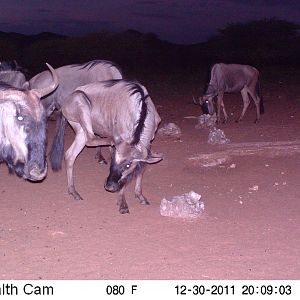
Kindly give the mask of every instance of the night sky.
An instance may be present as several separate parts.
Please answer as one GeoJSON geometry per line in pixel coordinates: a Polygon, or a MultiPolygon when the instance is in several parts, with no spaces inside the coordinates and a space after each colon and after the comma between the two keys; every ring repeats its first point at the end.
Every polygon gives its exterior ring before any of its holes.
{"type": "Polygon", "coordinates": [[[190,44],[203,41],[215,33],[217,29],[223,28],[227,23],[243,22],[268,18],[277,18],[293,22],[300,23],[300,0],[213,0],[207,1],[203,0],[170,0],[166,1],[152,0],[55,0],[48,1],[34,0],[0,0],[1,7],[0,14],[0,31],[9,32],[16,32],[26,34],[35,34],[46,31],[72,36],[83,35],[87,33],[105,30],[120,32],[131,28],[145,33],[153,32],[161,39],[176,43],[190,44]]]}

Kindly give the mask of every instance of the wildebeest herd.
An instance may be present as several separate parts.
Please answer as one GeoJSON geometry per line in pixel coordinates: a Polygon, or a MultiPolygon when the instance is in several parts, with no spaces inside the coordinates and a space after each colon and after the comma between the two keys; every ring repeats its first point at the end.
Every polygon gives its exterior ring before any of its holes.
{"type": "MultiPolygon", "coordinates": [[[[120,70],[113,62],[101,60],[96,60],[85,63],[64,66],[54,70],[51,66],[47,64],[50,71],[41,72],[27,82],[17,62],[0,62],[0,162],[5,162],[11,172],[15,172],[19,176],[32,181],[39,181],[44,179],[47,173],[46,148],[46,132],[47,118],[57,109],[57,122],[55,135],[50,153],[51,168],[55,171],[60,170],[64,151],[64,134],[67,121],[75,132],[75,139],[65,154],[68,185],[68,192],[77,200],[83,199],[75,188],[73,174],[73,166],[76,158],[85,146],[98,147],[97,156],[99,162],[106,162],[101,153],[101,146],[109,146],[111,155],[110,171],[104,185],[105,189],[110,192],[118,192],[119,213],[128,213],[129,209],[125,199],[125,187],[134,177],[136,178],[135,195],[141,204],[150,204],[142,193],[142,178],[146,164],[159,162],[162,158],[161,154],[152,153],[151,144],[158,126],[161,120],[146,88],[138,82],[124,79],[120,70]]],[[[251,66],[216,64],[211,71],[211,79],[206,92],[204,96],[199,98],[199,103],[202,107],[204,113],[214,114],[213,98],[217,97],[217,117],[220,122],[220,113],[221,107],[226,121],[227,115],[223,101],[223,93],[241,92],[244,105],[239,121],[242,119],[249,104],[249,93],[255,102],[257,114],[256,122],[263,111],[263,104],[257,89],[259,74],[257,70],[251,66]]]]}

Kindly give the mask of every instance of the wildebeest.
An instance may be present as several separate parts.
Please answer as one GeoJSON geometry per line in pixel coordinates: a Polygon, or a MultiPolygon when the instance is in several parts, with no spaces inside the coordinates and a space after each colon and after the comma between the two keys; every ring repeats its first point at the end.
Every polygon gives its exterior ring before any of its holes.
{"type": "MultiPolygon", "coordinates": [[[[157,163],[163,158],[159,155],[153,155],[150,150],[157,127],[161,120],[145,87],[136,82],[124,80],[111,80],[107,81],[94,83],[77,88],[61,107],[64,116],[75,131],[76,136],[74,141],[65,154],[68,182],[68,191],[76,200],[83,199],[75,189],[73,175],[73,166],[76,158],[85,146],[114,145],[109,174],[105,183],[105,190],[112,192],[119,192],[118,201],[120,214],[129,212],[124,193],[126,185],[136,175],[135,195],[142,204],[149,204],[148,200],[142,195],[142,179],[145,163],[157,163]]],[[[59,129],[59,133],[54,141],[55,149],[51,158],[51,163],[54,170],[60,170],[63,153],[63,141],[65,123],[62,119],[59,129]]]]}
{"type": "Polygon", "coordinates": [[[48,86],[41,89],[35,89],[27,90],[15,87],[5,83],[0,83],[0,162],[5,162],[8,166],[10,172],[14,172],[19,176],[32,181],[37,181],[41,180],[46,176],[47,168],[45,151],[46,145],[46,112],[40,101],[40,98],[54,91],[58,84],[58,79],[53,68],[47,64],[52,73],[53,79],[48,86]]]}
{"type": "Polygon", "coordinates": [[[259,71],[254,67],[247,65],[218,63],[220,64],[214,64],[211,70],[211,77],[205,95],[199,98],[199,103],[202,107],[203,113],[212,114],[215,112],[214,108],[213,99],[217,96],[217,121],[220,122],[221,107],[224,115],[224,121],[226,122],[228,118],[225,108],[223,100],[224,93],[233,93],[240,92],[243,99],[243,109],[241,114],[237,121],[241,121],[250,103],[249,94],[254,101],[256,108],[256,118],[255,122],[258,122],[260,118],[260,114],[264,112],[264,108],[262,99],[259,95],[259,71]]]}
{"type": "Polygon", "coordinates": [[[21,68],[17,63],[16,61],[1,61],[0,64],[0,82],[9,84],[10,85],[17,88],[22,88],[25,82],[26,82],[26,78],[24,74],[21,72],[21,68]]]}
{"type": "MultiPolygon", "coordinates": [[[[73,64],[60,67],[55,70],[59,79],[59,86],[53,93],[42,99],[42,102],[45,108],[51,113],[55,108],[60,109],[67,97],[78,87],[94,82],[115,79],[122,79],[121,71],[117,65],[110,61],[102,60],[94,60],[89,62],[81,64],[73,64]]],[[[29,80],[29,84],[30,88],[41,88],[47,86],[51,80],[51,75],[49,71],[43,71],[29,80]]],[[[101,154],[100,148],[95,156],[99,162],[105,162],[105,160],[101,154]]],[[[61,113],[58,113],[57,120],[57,129],[61,117],[61,113]]],[[[50,152],[50,158],[52,154],[52,149],[50,152]]],[[[56,130],[56,135],[58,134],[56,130]]]]}

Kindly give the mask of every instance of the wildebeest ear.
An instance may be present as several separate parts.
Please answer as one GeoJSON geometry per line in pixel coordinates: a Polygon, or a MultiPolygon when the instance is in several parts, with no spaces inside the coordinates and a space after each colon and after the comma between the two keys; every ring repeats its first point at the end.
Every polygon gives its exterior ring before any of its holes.
{"type": "Polygon", "coordinates": [[[162,157],[149,157],[145,159],[134,159],[134,161],[136,161],[148,163],[150,164],[157,163],[163,159],[162,157]]]}
{"type": "Polygon", "coordinates": [[[151,151],[149,155],[147,158],[134,159],[137,161],[148,163],[150,164],[155,163],[156,163],[162,160],[163,158],[162,154],[155,153],[151,153],[151,151]]]}
{"type": "Polygon", "coordinates": [[[150,155],[152,157],[157,158],[161,158],[162,159],[163,158],[163,154],[161,153],[159,153],[153,152],[151,150],[150,155]]]}

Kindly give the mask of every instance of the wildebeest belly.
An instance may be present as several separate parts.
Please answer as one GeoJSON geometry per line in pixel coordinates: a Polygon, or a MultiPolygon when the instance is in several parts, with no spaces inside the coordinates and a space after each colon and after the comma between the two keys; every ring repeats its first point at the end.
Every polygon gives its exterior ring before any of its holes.
{"type": "Polygon", "coordinates": [[[117,115],[114,115],[102,113],[103,114],[92,114],[92,125],[94,133],[102,137],[118,137],[123,138],[121,139],[130,143],[132,139],[134,128],[134,126],[135,122],[130,122],[132,121],[130,119],[126,120],[127,121],[119,119],[117,115]]]}
{"type": "Polygon", "coordinates": [[[226,77],[224,77],[224,92],[227,93],[231,93],[240,92],[248,83],[247,78],[245,78],[245,74],[242,72],[237,72],[233,73],[230,73],[226,74],[226,77]]]}

